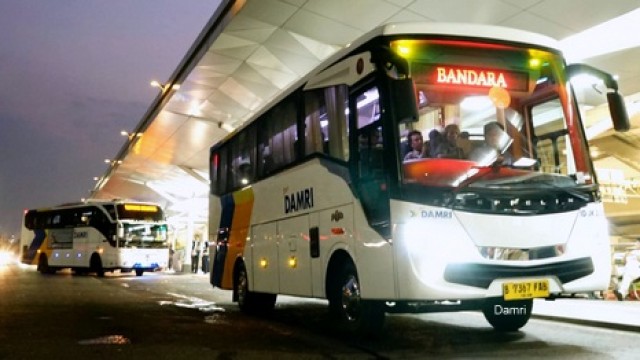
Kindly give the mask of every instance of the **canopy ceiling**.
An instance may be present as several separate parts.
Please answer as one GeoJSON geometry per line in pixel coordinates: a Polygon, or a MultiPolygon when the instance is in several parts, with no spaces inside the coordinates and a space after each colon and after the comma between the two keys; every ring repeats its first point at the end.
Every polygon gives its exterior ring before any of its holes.
{"type": "MultiPolygon", "coordinates": [[[[563,39],[636,9],[640,4],[639,0],[618,0],[614,2],[595,0],[448,0],[260,0],[223,1],[122,148],[89,196],[96,199],[125,198],[153,201],[163,204],[172,216],[187,217],[206,223],[208,184],[208,156],[210,147],[244,122],[285,89],[333,53],[364,33],[383,23],[411,21],[440,22],[465,22],[499,25],[537,32],[556,39],[563,39]],[[176,91],[171,84],[180,84],[176,91]]],[[[596,166],[623,166],[626,178],[639,178],[640,164],[640,119],[635,115],[631,132],[620,134],[606,131],[593,137],[592,144],[598,151],[596,166]]],[[[640,90],[640,47],[588,58],[584,62],[619,75],[622,94],[637,94],[640,90]]],[[[631,185],[625,206],[620,203],[609,206],[608,214],[615,225],[614,232],[629,236],[640,236],[637,199],[632,192],[638,189],[631,185]]],[[[640,108],[640,96],[634,95],[629,98],[630,109],[640,108]]],[[[596,126],[598,117],[593,116],[591,122],[588,126],[596,126]]]]}

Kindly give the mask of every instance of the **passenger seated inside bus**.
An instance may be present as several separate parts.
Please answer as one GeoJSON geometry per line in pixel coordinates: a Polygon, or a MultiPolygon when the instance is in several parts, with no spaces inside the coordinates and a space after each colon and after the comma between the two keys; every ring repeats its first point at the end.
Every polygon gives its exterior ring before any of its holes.
{"type": "Polygon", "coordinates": [[[427,157],[426,147],[424,145],[423,137],[421,132],[417,130],[411,130],[407,135],[407,142],[410,148],[408,153],[404,157],[404,161],[425,158],[427,157]]]}
{"type": "Polygon", "coordinates": [[[442,139],[439,143],[435,149],[435,151],[432,155],[432,157],[439,158],[443,158],[464,159],[465,157],[464,153],[462,148],[458,146],[458,140],[460,132],[459,126],[456,124],[450,124],[445,127],[444,132],[442,139]]]}
{"type": "Polygon", "coordinates": [[[437,129],[434,128],[429,132],[428,137],[429,138],[428,143],[427,149],[429,158],[430,157],[436,153],[437,148],[443,140],[443,136],[441,132],[437,129]]]}
{"type": "Polygon", "coordinates": [[[472,146],[472,142],[470,138],[470,133],[467,131],[462,131],[459,136],[457,142],[458,145],[462,150],[465,158],[468,158],[471,152],[472,146]]]}

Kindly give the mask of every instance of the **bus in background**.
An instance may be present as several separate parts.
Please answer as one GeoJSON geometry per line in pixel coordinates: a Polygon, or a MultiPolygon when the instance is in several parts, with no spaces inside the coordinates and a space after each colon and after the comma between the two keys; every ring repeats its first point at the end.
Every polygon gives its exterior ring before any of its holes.
{"type": "Polygon", "coordinates": [[[479,310],[497,331],[514,331],[525,325],[531,315],[534,298],[555,298],[565,294],[607,289],[611,269],[608,230],[596,178],[570,77],[584,71],[603,80],[615,130],[628,131],[629,121],[614,78],[586,65],[567,66],[554,40],[532,33],[493,26],[413,23],[389,25],[378,28],[340,51],[256,115],[252,120],[210,149],[210,237],[216,240],[212,247],[211,285],[233,291],[233,298],[245,312],[258,312],[273,309],[278,294],[328,299],[330,312],[335,314],[340,328],[359,333],[378,332],[387,313],[402,313],[479,310]],[[452,140],[448,146],[461,147],[454,158],[432,151],[407,161],[407,134],[419,129],[426,147],[444,139],[440,130],[451,123],[471,136],[452,140]]]}
{"type": "Polygon", "coordinates": [[[93,272],[102,277],[106,271],[135,272],[137,276],[142,276],[145,271],[155,271],[166,267],[169,258],[167,225],[162,208],[155,204],[117,200],[112,201],[91,201],[61,205],[56,207],[28,210],[24,212],[22,238],[22,262],[31,265],[37,265],[37,270],[44,274],[50,274],[64,268],[70,268],[77,274],[93,272]]]}

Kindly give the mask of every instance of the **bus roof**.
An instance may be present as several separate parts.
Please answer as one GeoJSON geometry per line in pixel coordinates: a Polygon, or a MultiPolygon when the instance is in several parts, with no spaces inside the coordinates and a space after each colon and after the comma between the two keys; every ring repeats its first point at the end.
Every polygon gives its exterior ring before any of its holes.
{"type": "Polygon", "coordinates": [[[488,39],[526,44],[548,48],[556,50],[560,48],[558,40],[539,34],[518,29],[492,25],[461,23],[431,23],[417,22],[415,23],[397,23],[384,25],[376,29],[369,33],[371,38],[380,35],[426,34],[466,37],[481,39],[488,39]]]}
{"type": "Polygon", "coordinates": [[[391,23],[379,26],[365,34],[335,53],[320,64],[313,70],[303,76],[275,98],[265,105],[243,124],[212,145],[211,149],[215,149],[232,138],[239,132],[251,124],[256,119],[296,89],[302,86],[315,76],[336,62],[346,57],[356,48],[379,36],[410,35],[440,35],[450,37],[456,37],[473,38],[479,40],[486,40],[510,42],[545,48],[560,52],[558,40],[532,32],[507,27],[482,24],[458,23],[436,23],[414,22],[404,22],[402,23],[391,23]]]}

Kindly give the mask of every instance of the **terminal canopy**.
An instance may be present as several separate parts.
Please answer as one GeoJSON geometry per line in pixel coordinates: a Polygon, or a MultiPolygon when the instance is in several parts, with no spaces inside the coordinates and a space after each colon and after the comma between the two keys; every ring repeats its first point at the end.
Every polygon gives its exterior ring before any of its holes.
{"type": "MultiPolygon", "coordinates": [[[[407,21],[476,23],[506,26],[539,33],[557,39],[564,39],[636,9],[636,1],[604,2],[590,2],[588,10],[581,1],[540,1],[535,4],[512,2],[466,2],[464,9],[455,4],[429,0],[361,0],[355,1],[333,0],[302,1],[288,0],[223,0],[219,7],[174,72],[160,88],[158,95],[90,195],[94,199],[126,198],[157,202],[165,205],[169,218],[179,222],[187,217],[206,228],[208,213],[208,159],[210,147],[260,111],[282,92],[336,51],[348,45],[356,38],[381,24],[407,21]]],[[[584,108],[588,113],[586,124],[593,150],[597,150],[596,167],[623,169],[625,179],[638,176],[640,169],[640,137],[637,113],[640,96],[627,98],[634,106],[628,106],[632,124],[631,131],[623,134],[615,133],[607,125],[607,110],[587,97],[579,97],[590,103],[584,108]]],[[[620,76],[620,90],[624,95],[640,92],[640,67],[636,66],[640,55],[640,47],[585,59],[588,63],[620,76]]],[[[621,232],[640,234],[636,219],[626,219],[619,226],[629,225],[629,231],[621,232]]]]}

